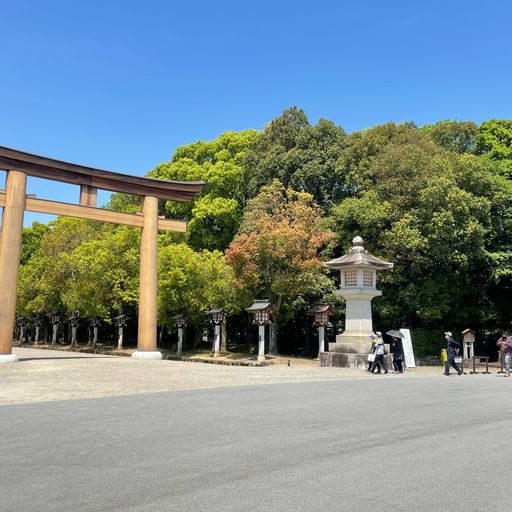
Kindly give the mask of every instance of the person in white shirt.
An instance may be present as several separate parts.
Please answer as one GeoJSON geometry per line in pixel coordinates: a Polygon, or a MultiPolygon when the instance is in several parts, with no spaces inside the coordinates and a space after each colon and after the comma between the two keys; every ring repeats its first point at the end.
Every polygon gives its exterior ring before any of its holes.
{"type": "Polygon", "coordinates": [[[384,342],[382,338],[382,333],[378,331],[376,333],[377,338],[375,341],[375,359],[372,366],[371,372],[373,373],[373,371],[377,366],[381,366],[384,371],[384,375],[389,373],[387,369],[386,364],[384,360],[386,353],[384,342]]]}

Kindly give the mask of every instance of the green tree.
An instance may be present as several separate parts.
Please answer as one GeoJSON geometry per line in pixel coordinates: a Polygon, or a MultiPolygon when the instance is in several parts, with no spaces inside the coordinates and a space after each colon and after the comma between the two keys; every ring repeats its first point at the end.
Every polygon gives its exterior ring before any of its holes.
{"type": "Polygon", "coordinates": [[[447,150],[458,153],[473,153],[476,148],[476,137],[478,129],[477,125],[470,121],[459,122],[450,120],[446,120],[429,125],[422,126],[422,131],[428,132],[436,144],[447,150]]]}
{"type": "Polygon", "coordinates": [[[142,199],[140,196],[136,196],[122,193],[112,193],[109,201],[105,207],[106,209],[128,213],[134,213],[142,211],[142,199]]]}
{"type": "Polygon", "coordinates": [[[169,327],[173,326],[172,317],[184,312],[193,324],[202,325],[205,320],[205,312],[212,307],[224,307],[228,313],[235,313],[239,310],[233,285],[234,275],[232,269],[226,264],[223,254],[218,251],[208,251],[196,252],[185,244],[171,244],[160,248],[159,255],[158,311],[159,321],[169,327]]]}
{"type": "MultiPolygon", "coordinates": [[[[62,299],[62,295],[66,287],[66,282],[69,276],[69,269],[65,263],[66,255],[78,247],[82,242],[94,239],[100,231],[100,225],[95,222],[63,217],[50,222],[48,228],[40,238],[38,247],[20,268],[18,288],[18,310],[24,314],[29,314],[48,312],[55,308],[66,309],[62,299]]],[[[28,243],[33,244],[34,237],[28,239],[28,243]]],[[[29,253],[30,249],[24,248],[22,252],[29,253]]]]}
{"type": "Polygon", "coordinates": [[[82,316],[102,317],[104,321],[109,322],[113,311],[117,312],[126,305],[134,308],[138,305],[139,287],[139,252],[140,230],[125,226],[117,226],[112,230],[105,230],[100,238],[83,242],[71,252],[62,255],[62,260],[65,267],[67,277],[64,288],[61,293],[61,300],[68,311],[79,310],[82,316]]]}
{"type": "Polygon", "coordinates": [[[372,188],[375,183],[374,168],[374,161],[384,150],[391,142],[400,137],[405,141],[408,137],[415,136],[416,130],[414,123],[406,123],[400,124],[388,123],[383,125],[375,126],[369,129],[351,133],[346,140],[346,145],[339,158],[338,165],[341,175],[345,177],[348,196],[349,194],[353,196],[372,188]]]}
{"type": "Polygon", "coordinates": [[[476,150],[477,154],[486,155],[493,160],[499,161],[502,167],[509,177],[512,176],[512,120],[501,120],[493,119],[484,122],[479,126],[476,138],[476,150]]]}
{"type": "MultiPolygon", "coordinates": [[[[247,181],[243,163],[245,152],[258,133],[254,130],[247,130],[242,132],[226,132],[213,141],[209,142],[200,141],[177,149],[171,161],[159,165],[150,173],[151,177],[170,180],[185,181],[203,180],[206,184],[202,193],[191,203],[184,203],[168,200],[165,207],[165,216],[190,221],[187,237],[188,244],[195,249],[224,250],[235,235],[239,225],[247,197],[247,181]]],[[[178,236],[172,240],[181,240],[178,236]]]]}
{"type": "Polygon", "coordinates": [[[338,165],[338,161],[345,145],[346,137],[344,130],[327,120],[321,119],[316,126],[312,126],[303,110],[293,107],[287,110],[267,125],[260,136],[256,138],[246,156],[245,163],[249,178],[249,190],[252,197],[256,196],[262,186],[271,184],[274,179],[279,180],[286,187],[310,193],[321,207],[327,210],[336,202],[347,194],[346,180],[338,165]]]}
{"type": "Polygon", "coordinates": [[[26,264],[31,257],[33,253],[39,249],[43,236],[50,230],[49,226],[36,221],[34,221],[31,227],[23,228],[22,241],[22,250],[20,260],[21,265],[26,264]]]}

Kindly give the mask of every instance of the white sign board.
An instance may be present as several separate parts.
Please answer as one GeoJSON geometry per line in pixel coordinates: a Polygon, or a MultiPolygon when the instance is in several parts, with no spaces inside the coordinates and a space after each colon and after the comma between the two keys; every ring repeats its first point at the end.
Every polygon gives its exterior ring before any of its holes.
{"type": "Polygon", "coordinates": [[[404,337],[402,340],[403,347],[406,367],[411,368],[416,368],[412,344],[411,334],[409,329],[399,329],[400,333],[402,333],[404,337]]]}

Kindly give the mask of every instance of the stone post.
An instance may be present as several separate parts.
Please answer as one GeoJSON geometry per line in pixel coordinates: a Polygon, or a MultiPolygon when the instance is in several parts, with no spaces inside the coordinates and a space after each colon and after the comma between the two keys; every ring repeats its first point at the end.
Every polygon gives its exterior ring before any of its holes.
{"type": "Polygon", "coordinates": [[[214,339],[214,346],[213,357],[219,357],[220,355],[220,349],[221,329],[221,325],[219,324],[215,324],[214,339]]]}
{"type": "Polygon", "coordinates": [[[117,350],[122,350],[123,346],[123,341],[124,327],[122,326],[120,326],[118,330],[118,343],[117,350]]]}
{"type": "Polygon", "coordinates": [[[257,361],[260,362],[264,362],[265,360],[265,325],[260,325],[259,328],[258,352],[258,356],[257,361]]]}
{"type": "Polygon", "coordinates": [[[321,353],[325,352],[325,327],[322,325],[318,327],[319,345],[319,353],[321,353]]]}
{"type": "Polygon", "coordinates": [[[184,327],[179,327],[178,330],[178,337],[177,352],[177,356],[181,356],[182,355],[183,339],[184,332],[184,327]]]}

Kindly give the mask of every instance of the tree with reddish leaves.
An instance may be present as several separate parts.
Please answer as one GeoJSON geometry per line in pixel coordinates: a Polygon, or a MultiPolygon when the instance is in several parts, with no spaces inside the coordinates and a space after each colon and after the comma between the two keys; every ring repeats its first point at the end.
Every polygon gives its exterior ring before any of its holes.
{"type": "MultiPolygon", "coordinates": [[[[334,238],[334,233],[325,230],[320,226],[321,210],[314,202],[312,195],[286,188],[276,179],[272,184],[263,187],[258,195],[248,203],[240,230],[226,252],[226,259],[235,271],[235,286],[245,293],[248,303],[255,297],[271,299],[277,311],[276,318],[284,301],[309,294],[319,295],[332,290],[333,285],[324,273],[319,255],[320,249],[334,238]]],[[[270,329],[269,353],[277,354],[277,322],[275,318],[270,329]]]]}

